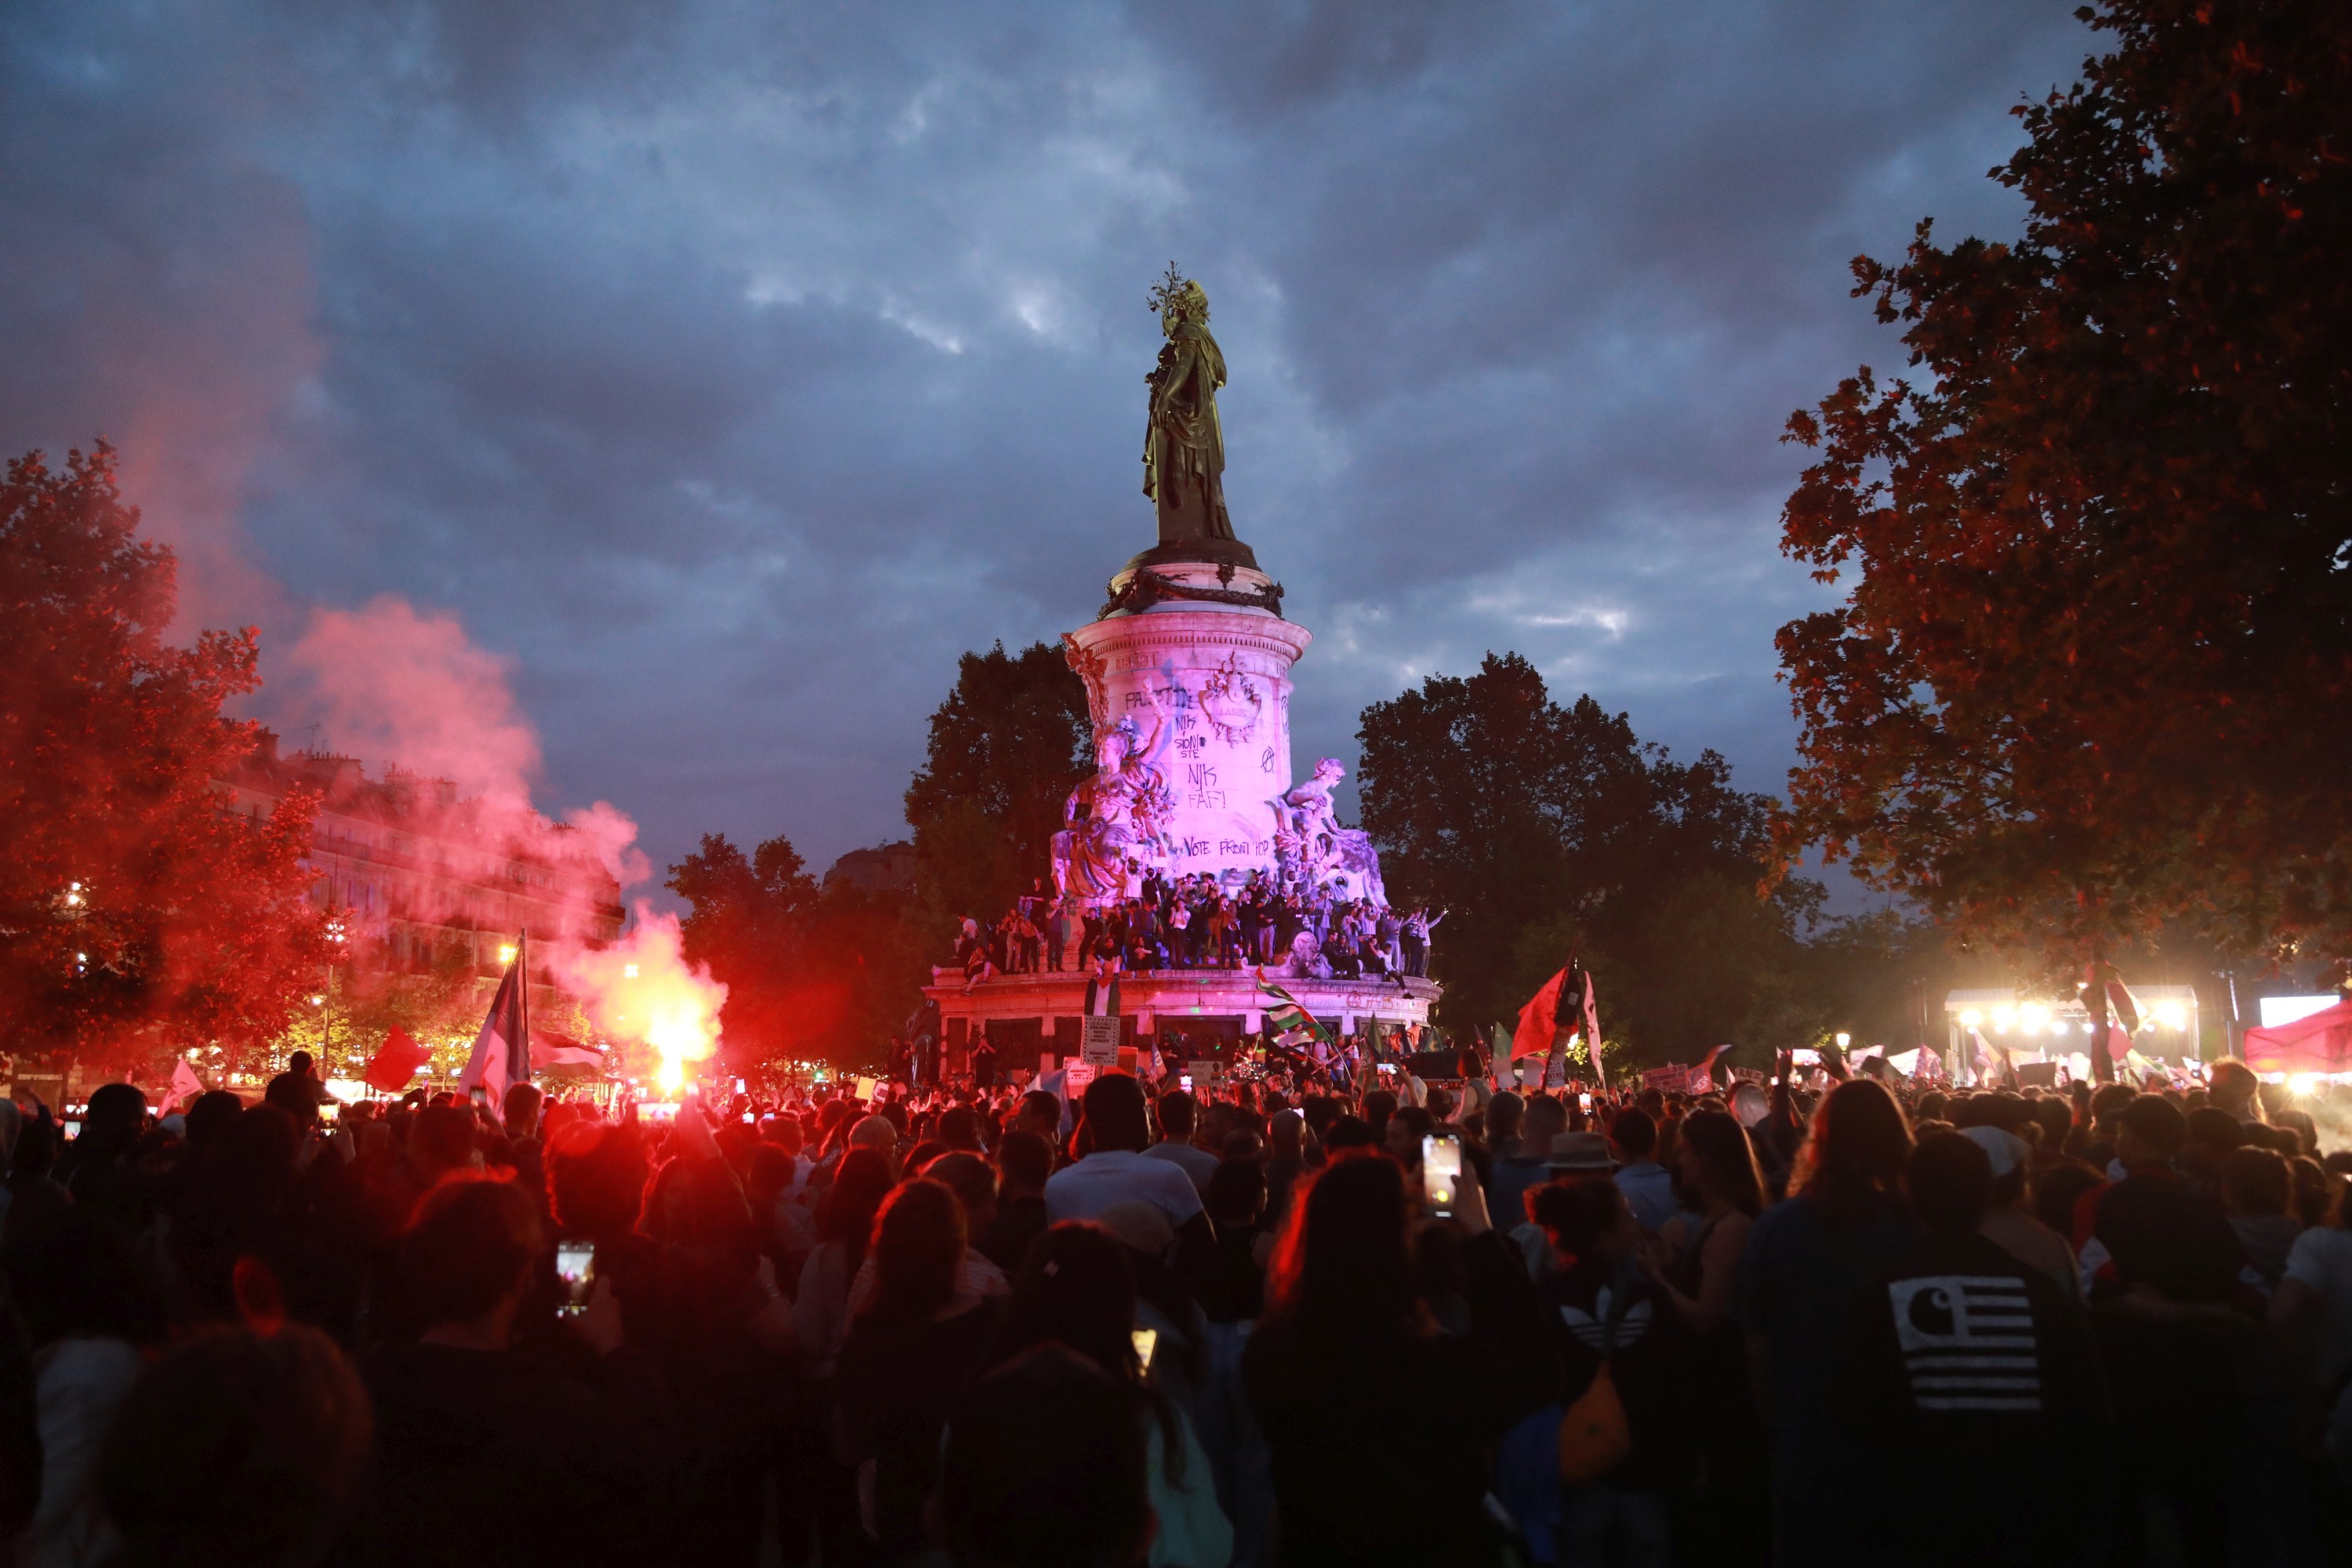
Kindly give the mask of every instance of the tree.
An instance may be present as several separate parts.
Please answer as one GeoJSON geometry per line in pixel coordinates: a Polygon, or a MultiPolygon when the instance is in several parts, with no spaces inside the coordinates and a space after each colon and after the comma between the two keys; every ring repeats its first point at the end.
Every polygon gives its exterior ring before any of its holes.
{"type": "Polygon", "coordinates": [[[1522,656],[1489,654],[1471,678],[1439,677],[1362,712],[1360,780],[1364,824],[1381,847],[1391,900],[1448,910],[1435,952],[1447,1023],[1482,1027],[1508,1018],[1576,946],[1604,992],[1603,1033],[1648,1056],[1687,1059],[1754,1019],[1760,988],[1795,948],[1795,925],[1818,898],[1819,888],[1794,879],[1769,900],[1761,896],[1769,802],[1731,788],[1727,763],[1711,751],[1687,764],[1636,737],[1625,714],[1609,715],[1588,695],[1564,708],[1552,700],[1540,674],[1522,656]]]}
{"type": "Polygon", "coordinates": [[[927,759],[907,791],[905,811],[921,860],[925,895],[942,910],[990,918],[1047,869],[1051,836],[1060,828],[1067,792],[1092,769],[1092,731],[1083,684],[1056,647],[1041,642],[1010,657],[999,643],[989,653],[961,655],[955,686],[931,718],[927,759]]]}
{"type": "Polygon", "coordinates": [[[1937,246],[1924,222],[1901,266],[1856,259],[1857,292],[1903,332],[1916,377],[1881,383],[1866,367],[1788,428],[1820,455],[1786,505],[1784,549],[1849,591],[1843,605],[1787,625],[1777,638],[1803,733],[1778,847],[1784,863],[1817,842],[1875,886],[1906,894],[1966,942],[1990,943],[2049,973],[2124,948],[2179,919],[2239,952],[2352,952],[2352,820],[2341,805],[2352,758],[2352,22],[2327,0],[2113,0],[2085,18],[2117,45],[2074,86],[2019,109],[2029,140],[1992,177],[2025,195],[2031,216],[2020,243],[1937,246]]]}
{"type": "Polygon", "coordinates": [[[315,800],[292,796],[266,820],[231,814],[215,784],[258,744],[259,726],[222,717],[222,703],[257,686],[256,632],[205,632],[184,649],[163,640],[176,609],[175,563],[168,548],[138,538],[139,515],[118,494],[113,450],[102,443],[52,472],[37,452],[11,461],[0,490],[0,1037],[12,1050],[73,1049],[101,1071],[151,1070],[159,1054],[205,1046],[256,1047],[279,1033],[321,977],[327,952],[304,862],[315,800]]]}
{"type": "Polygon", "coordinates": [[[740,1072],[797,1058],[814,1058],[845,1067],[879,1060],[883,1045],[919,1000],[919,987],[928,979],[918,907],[908,895],[885,891],[869,894],[845,885],[822,889],[806,872],[802,857],[783,836],[765,840],[748,857],[723,835],[705,835],[697,852],[669,868],[667,885],[691,905],[682,925],[686,958],[705,964],[730,990],[721,1016],[722,1047],[731,1066],[740,1072]]]}

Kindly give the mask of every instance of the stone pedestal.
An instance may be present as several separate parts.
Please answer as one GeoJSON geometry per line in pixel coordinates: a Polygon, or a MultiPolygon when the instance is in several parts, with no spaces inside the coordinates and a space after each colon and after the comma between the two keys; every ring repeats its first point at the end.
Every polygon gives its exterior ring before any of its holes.
{"type": "Polygon", "coordinates": [[[1065,636],[1068,661],[1085,682],[1097,743],[1123,722],[1133,726],[1135,756],[1156,773],[1166,792],[1160,868],[1169,877],[1207,872],[1235,887],[1253,870],[1274,876],[1277,800],[1293,785],[1288,724],[1292,666],[1312,641],[1308,632],[1279,616],[1280,588],[1263,572],[1229,561],[1153,560],[1172,546],[1139,555],[1110,581],[1111,602],[1103,617],[1065,636]]]}

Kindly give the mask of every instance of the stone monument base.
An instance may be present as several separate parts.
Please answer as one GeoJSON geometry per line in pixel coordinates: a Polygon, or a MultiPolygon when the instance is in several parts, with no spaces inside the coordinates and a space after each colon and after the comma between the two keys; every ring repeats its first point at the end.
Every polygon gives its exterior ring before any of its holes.
{"type": "MultiPolygon", "coordinates": [[[[951,1074],[969,1070],[970,1049],[983,1033],[996,1047],[1000,1071],[1036,1068],[1038,1056],[1076,1057],[1088,975],[1079,971],[1000,975],[966,986],[959,971],[939,967],[923,994],[940,1008],[946,1069],[951,1074]]],[[[1124,971],[1118,974],[1123,1045],[1157,1039],[1164,1057],[1181,1060],[1210,1057],[1264,1028],[1267,999],[1249,969],[1124,971]]],[[[1426,1025],[1442,987],[1425,978],[1319,979],[1276,975],[1268,964],[1268,975],[1335,1035],[1357,1033],[1375,1022],[1383,1026],[1426,1025]]]]}

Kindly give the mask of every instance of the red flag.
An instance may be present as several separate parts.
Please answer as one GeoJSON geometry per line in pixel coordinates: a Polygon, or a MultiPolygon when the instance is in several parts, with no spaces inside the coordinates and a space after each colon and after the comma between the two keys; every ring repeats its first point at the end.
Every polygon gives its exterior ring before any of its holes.
{"type": "Polygon", "coordinates": [[[1557,1004],[1568,971],[1564,969],[1551,976],[1520,1011],[1509,1051],[1514,1061],[1531,1056],[1544,1058],[1549,1055],[1557,1027],[1557,1004]]]}
{"type": "Polygon", "coordinates": [[[389,1032],[385,1041],[371,1060],[363,1075],[363,1081],[386,1094],[397,1094],[404,1089],[426,1058],[426,1053],[400,1026],[394,1026],[389,1032]]]}

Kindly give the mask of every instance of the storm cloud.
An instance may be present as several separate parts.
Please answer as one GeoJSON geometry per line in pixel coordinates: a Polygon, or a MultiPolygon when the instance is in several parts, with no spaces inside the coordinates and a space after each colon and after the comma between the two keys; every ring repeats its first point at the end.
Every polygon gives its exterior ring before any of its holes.
{"type": "Polygon", "coordinates": [[[1143,293],[1171,257],[1208,289],[1233,381],[1223,403],[1232,516],[1318,640],[1298,671],[1297,750],[1349,757],[1361,705],[1507,647],[1680,750],[1723,749],[1748,788],[1777,787],[1792,736],[1769,634],[1823,592],[1777,553],[1777,511],[1801,462],[1779,427],[1858,363],[1898,364],[1900,347],[1848,293],[1848,258],[1897,253],[1923,216],[1947,233],[2012,233],[2018,208],[1983,175],[2018,140],[2010,105],[2072,78],[2092,41],[2063,0],[1292,3],[850,6],[630,0],[157,0],[139,5],[19,0],[0,20],[0,448],[116,441],[152,529],[183,550],[190,624],[260,623],[267,650],[290,648],[309,610],[404,595],[509,662],[546,752],[548,807],[609,798],[636,816],[656,864],[713,828],[749,839],[788,831],[814,862],[900,830],[899,798],[961,650],[1051,637],[1092,616],[1108,574],[1152,536],[1139,478],[1143,383],[1159,335],[1143,293]]]}

